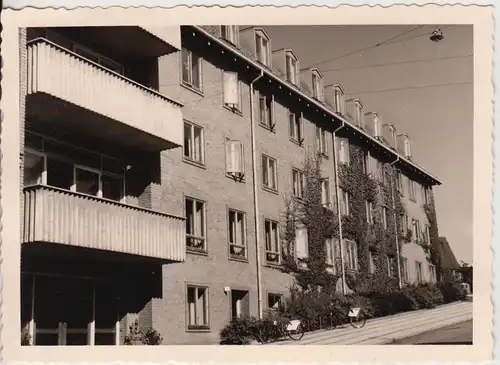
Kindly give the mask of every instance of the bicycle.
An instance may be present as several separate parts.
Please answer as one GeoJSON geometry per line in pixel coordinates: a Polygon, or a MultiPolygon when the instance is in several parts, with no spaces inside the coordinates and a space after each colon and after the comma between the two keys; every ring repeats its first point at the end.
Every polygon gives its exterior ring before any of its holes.
{"type": "Polygon", "coordinates": [[[270,320],[271,324],[269,327],[265,326],[264,325],[257,329],[255,336],[258,341],[263,344],[273,342],[288,336],[291,340],[297,341],[301,340],[305,333],[303,325],[301,319],[296,319],[290,320],[284,319],[286,320],[270,320]]]}
{"type": "Polygon", "coordinates": [[[354,307],[349,304],[341,305],[347,311],[343,311],[331,303],[330,306],[330,313],[326,317],[326,329],[335,329],[339,324],[348,322],[352,327],[359,329],[365,326],[366,322],[366,315],[360,307],[354,307]]]}

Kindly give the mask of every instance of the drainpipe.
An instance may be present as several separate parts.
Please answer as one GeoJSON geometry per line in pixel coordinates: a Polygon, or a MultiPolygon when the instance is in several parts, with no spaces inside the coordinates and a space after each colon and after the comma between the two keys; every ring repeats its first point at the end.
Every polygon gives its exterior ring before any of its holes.
{"type": "Polygon", "coordinates": [[[256,259],[257,271],[257,283],[258,305],[258,318],[262,319],[263,315],[262,302],[262,289],[261,266],[260,262],[261,258],[260,247],[260,217],[258,193],[257,172],[257,156],[255,132],[254,107],[253,92],[254,94],[254,83],[263,77],[263,71],[262,69],[260,75],[250,82],[250,114],[251,136],[252,163],[253,177],[253,194],[255,218],[254,220],[255,230],[256,259]]]}
{"type": "Polygon", "coordinates": [[[334,151],[333,156],[334,169],[335,179],[335,188],[337,207],[337,214],[339,230],[339,241],[341,261],[342,285],[342,291],[343,295],[346,295],[345,265],[344,258],[344,249],[342,227],[342,217],[340,207],[340,192],[338,172],[338,161],[336,141],[336,133],[340,130],[345,127],[345,123],[346,122],[342,121],[342,125],[333,131],[332,137],[333,141],[333,147],[334,151]]]}
{"type": "MultiPolygon", "coordinates": [[[[396,246],[397,256],[398,281],[398,286],[400,290],[402,288],[401,267],[400,258],[399,241],[398,237],[397,218],[395,207],[395,200],[394,196],[396,192],[394,187],[391,183],[392,202],[394,221],[396,246]]],[[[400,157],[398,155],[396,160],[389,164],[392,167],[395,163],[399,161],[400,157]]]]}

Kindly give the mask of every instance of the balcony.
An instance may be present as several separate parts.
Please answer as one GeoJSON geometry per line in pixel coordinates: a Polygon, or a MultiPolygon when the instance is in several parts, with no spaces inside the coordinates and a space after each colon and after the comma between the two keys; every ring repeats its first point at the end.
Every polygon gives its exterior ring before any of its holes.
{"type": "Polygon", "coordinates": [[[186,249],[185,244],[185,222],[183,218],[160,213],[145,209],[126,205],[113,201],[42,185],[36,185],[24,188],[24,220],[22,242],[26,244],[41,242],[50,243],[143,256],[157,259],[173,261],[184,261],[186,249]]]}
{"type": "Polygon", "coordinates": [[[89,60],[44,38],[38,38],[28,42],[27,99],[27,117],[31,122],[40,123],[62,128],[68,128],[79,133],[98,135],[105,140],[121,143],[125,146],[148,151],[163,150],[183,145],[183,127],[181,105],[165,96],[99,64],[89,60]]]}

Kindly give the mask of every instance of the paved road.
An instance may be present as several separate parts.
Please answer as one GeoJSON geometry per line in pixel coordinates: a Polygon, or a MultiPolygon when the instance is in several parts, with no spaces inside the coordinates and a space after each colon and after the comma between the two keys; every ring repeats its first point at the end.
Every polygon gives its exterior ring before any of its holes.
{"type": "Polygon", "coordinates": [[[472,345],[473,337],[473,329],[472,320],[445,327],[434,331],[427,332],[394,342],[394,344],[419,345],[472,345]]]}

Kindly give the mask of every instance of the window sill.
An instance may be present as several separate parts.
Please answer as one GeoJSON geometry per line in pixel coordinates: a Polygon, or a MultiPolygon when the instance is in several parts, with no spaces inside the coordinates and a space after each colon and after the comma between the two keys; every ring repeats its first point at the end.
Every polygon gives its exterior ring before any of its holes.
{"type": "Polygon", "coordinates": [[[189,254],[201,256],[208,257],[209,255],[207,250],[203,250],[194,248],[191,248],[187,247],[186,252],[189,254]]]}
{"type": "Polygon", "coordinates": [[[198,162],[191,159],[187,157],[183,156],[183,162],[184,162],[190,165],[203,169],[207,169],[204,163],[198,162]]]}
{"type": "Polygon", "coordinates": [[[193,92],[203,97],[204,97],[204,94],[202,90],[195,87],[183,81],[181,82],[181,86],[188,90],[193,92]]]}
{"type": "Polygon", "coordinates": [[[274,189],[266,186],[262,186],[262,190],[263,190],[270,193],[277,195],[279,195],[279,193],[277,189],[274,189]]]}
{"type": "Polygon", "coordinates": [[[318,152],[318,155],[322,157],[323,159],[328,160],[329,160],[329,158],[328,154],[327,154],[323,152],[318,152]]]}
{"type": "Polygon", "coordinates": [[[277,263],[269,262],[266,261],[264,266],[271,269],[280,270],[282,268],[282,264],[281,263],[277,263]]]}
{"type": "Polygon", "coordinates": [[[249,261],[248,258],[242,257],[231,255],[230,254],[228,260],[243,263],[247,263],[248,265],[249,261]]]}
{"type": "Polygon", "coordinates": [[[235,114],[239,115],[239,116],[243,117],[243,113],[239,109],[231,107],[225,104],[224,103],[223,107],[228,110],[235,114]]]}
{"type": "Polygon", "coordinates": [[[259,125],[263,128],[267,130],[272,133],[276,134],[276,129],[274,128],[272,128],[268,125],[261,122],[259,122],[259,125]]]}
{"type": "Polygon", "coordinates": [[[242,184],[246,183],[246,179],[244,177],[241,179],[238,178],[226,172],[225,175],[227,178],[237,183],[244,183],[242,184]]]}
{"type": "Polygon", "coordinates": [[[207,333],[211,332],[211,330],[209,326],[188,326],[186,330],[186,332],[197,333],[207,333]]]}
{"type": "Polygon", "coordinates": [[[297,140],[292,137],[289,138],[290,141],[298,146],[303,148],[304,147],[304,143],[302,141],[302,144],[297,140]]]}

